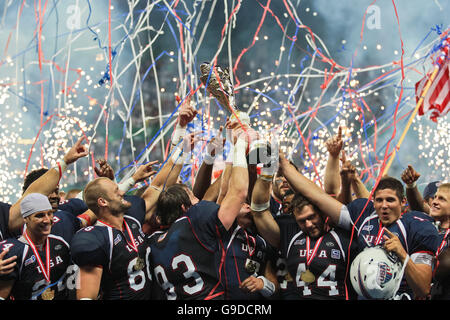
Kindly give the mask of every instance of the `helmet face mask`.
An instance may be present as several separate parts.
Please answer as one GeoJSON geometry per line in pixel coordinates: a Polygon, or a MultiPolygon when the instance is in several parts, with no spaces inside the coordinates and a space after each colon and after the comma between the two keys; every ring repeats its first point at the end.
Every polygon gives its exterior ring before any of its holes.
{"type": "Polygon", "coordinates": [[[381,247],[377,246],[366,248],[356,256],[351,265],[350,272],[350,278],[353,286],[358,295],[367,299],[390,299],[394,297],[397,291],[403,276],[402,264],[396,255],[388,252],[381,247]]]}

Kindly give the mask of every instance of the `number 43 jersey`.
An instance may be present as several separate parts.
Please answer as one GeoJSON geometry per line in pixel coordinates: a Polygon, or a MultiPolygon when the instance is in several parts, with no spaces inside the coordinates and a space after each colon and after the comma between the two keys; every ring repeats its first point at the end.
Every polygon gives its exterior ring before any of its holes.
{"type": "Polygon", "coordinates": [[[224,258],[223,236],[228,236],[217,215],[219,207],[216,203],[208,201],[201,201],[187,211],[186,215],[176,220],[167,231],[162,232],[158,231],[149,236],[148,240],[151,247],[150,262],[153,273],[152,275],[155,286],[165,293],[165,300],[198,300],[223,299],[224,293],[220,280],[224,258]]]}
{"type": "Polygon", "coordinates": [[[103,270],[100,286],[101,300],[146,300],[150,298],[150,282],[147,264],[149,249],[145,240],[145,236],[142,231],[140,223],[135,219],[125,215],[124,218],[123,231],[114,228],[101,221],[97,221],[95,225],[82,229],[76,233],[72,241],[72,256],[74,261],[80,268],[84,266],[101,266],[103,270]]]}
{"type": "MultiPolygon", "coordinates": [[[[298,299],[332,300],[337,299],[346,299],[347,293],[349,299],[355,299],[355,293],[349,281],[345,281],[345,277],[347,265],[348,254],[347,254],[350,241],[348,232],[341,229],[332,229],[319,238],[309,238],[300,229],[294,219],[290,219],[282,221],[279,218],[278,222],[280,226],[281,236],[280,240],[282,254],[286,257],[288,270],[293,279],[293,283],[297,293],[298,299]],[[306,253],[309,246],[309,254],[306,253]],[[310,261],[306,261],[309,257],[310,261]]],[[[356,245],[356,241],[351,245],[350,258],[354,258],[356,254],[355,249],[356,245]]]]}

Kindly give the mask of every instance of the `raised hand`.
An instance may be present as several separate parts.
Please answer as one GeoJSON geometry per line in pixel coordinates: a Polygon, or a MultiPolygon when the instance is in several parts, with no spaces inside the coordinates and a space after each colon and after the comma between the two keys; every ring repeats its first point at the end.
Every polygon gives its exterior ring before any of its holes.
{"type": "Polygon", "coordinates": [[[339,127],[337,135],[332,137],[325,142],[326,147],[331,156],[338,157],[340,152],[341,151],[343,146],[342,133],[342,129],[343,128],[339,127]]]}
{"type": "Polygon", "coordinates": [[[145,180],[150,177],[156,174],[158,170],[154,170],[152,167],[158,163],[157,159],[156,161],[149,162],[146,164],[140,165],[136,171],[132,176],[135,182],[139,182],[145,180]]]}
{"type": "Polygon", "coordinates": [[[0,276],[9,274],[14,271],[14,266],[18,263],[15,261],[17,258],[17,256],[13,256],[7,259],[4,259],[4,258],[6,254],[9,250],[7,249],[5,250],[3,250],[0,254],[0,276]]]}
{"type": "Polygon", "coordinates": [[[413,184],[415,182],[419,179],[420,175],[417,171],[415,171],[413,167],[410,165],[408,165],[408,166],[403,172],[401,176],[402,181],[406,184],[409,185],[413,184]]]}
{"type": "Polygon", "coordinates": [[[100,159],[96,160],[96,162],[100,166],[99,168],[95,167],[94,168],[95,173],[100,177],[106,177],[114,181],[114,171],[112,168],[105,159],[100,159]]]}
{"type": "Polygon", "coordinates": [[[191,107],[191,95],[187,96],[184,102],[180,107],[180,108],[178,116],[178,124],[182,127],[184,127],[194,119],[198,112],[192,105],[191,107]]]}
{"type": "Polygon", "coordinates": [[[69,150],[65,155],[64,158],[64,162],[68,165],[76,161],[80,158],[84,157],[88,155],[88,148],[80,143],[86,138],[82,137],[78,139],[78,140],[69,150]]]}

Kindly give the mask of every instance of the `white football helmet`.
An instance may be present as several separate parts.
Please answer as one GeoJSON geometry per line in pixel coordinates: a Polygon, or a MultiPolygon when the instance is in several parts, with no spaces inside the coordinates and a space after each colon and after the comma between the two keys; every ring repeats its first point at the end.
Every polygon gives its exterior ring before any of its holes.
{"type": "Polygon", "coordinates": [[[350,276],[351,282],[355,290],[358,295],[367,299],[392,299],[397,292],[403,276],[403,265],[397,256],[393,253],[388,252],[379,245],[374,247],[367,247],[355,257],[350,268],[350,276]]]}

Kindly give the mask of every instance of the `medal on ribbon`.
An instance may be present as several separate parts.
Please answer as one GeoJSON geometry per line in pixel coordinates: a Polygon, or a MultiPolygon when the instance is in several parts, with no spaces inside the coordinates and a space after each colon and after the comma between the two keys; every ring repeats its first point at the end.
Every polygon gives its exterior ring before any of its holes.
{"type": "MultiPolygon", "coordinates": [[[[26,231],[22,234],[27,241],[33,252],[44,277],[48,284],[52,283],[50,282],[50,249],[48,236],[46,239],[45,246],[45,254],[46,266],[43,262],[35,245],[28,235],[26,231]]],[[[41,295],[42,300],[53,300],[55,293],[49,286],[41,295]]]]}
{"type": "Polygon", "coordinates": [[[135,240],[132,233],[125,220],[123,222],[127,231],[128,234],[131,241],[131,243],[126,240],[127,242],[130,246],[138,255],[135,265],[133,267],[134,270],[137,271],[142,270],[145,266],[145,260],[139,256],[138,248],[136,244],[135,240]]]}
{"type": "Polygon", "coordinates": [[[47,289],[42,292],[41,297],[44,300],[52,300],[54,299],[55,291],[53,290],[49,287],[47,289]]]}
{"type": "Polygon", "coordinates": [[[315,280],[315,275],[310,271],[309,267],[311,263],[317,252],[319,246],[322,241],[323,237],[323,236],[318,239],[314,247],[313,251],[310,256],[309,254],[310,248],[310,239],[307,235],[306,240],[306,270],[300,274],[300,280],[306,283],[307,284],[313,283],[315,280]]]}

